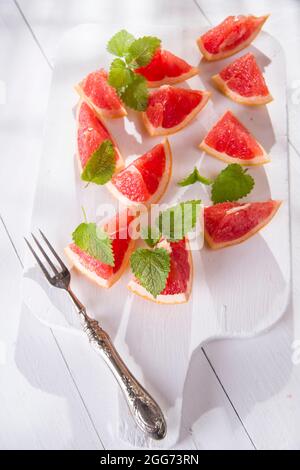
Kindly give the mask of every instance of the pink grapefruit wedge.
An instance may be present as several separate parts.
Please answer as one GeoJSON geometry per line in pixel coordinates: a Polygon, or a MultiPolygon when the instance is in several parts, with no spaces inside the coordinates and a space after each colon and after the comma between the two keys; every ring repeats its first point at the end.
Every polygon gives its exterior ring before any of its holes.
{"type": "Polygon", "coordinates": [[[158,87],[165,84],[173,84],[182,82],[196,75],[199,71],[197,67],[193,67],[185,61],[177,56],[166,50],[158,49],[154,55],[150,63],[146,66],[136,69],[136,72],[142,75],[147,79],[148,87],[158,87]]]}
{"type": "Polygon", "coordinates": [[[99,147],[104,140],[108,139],[112,141],[115,150],[116,164],[116,171],[120,170],[124,165],[122,157],[118,148],[113,138],[102,121],[97,117],[93,109],[84,101],[80,101],[77,110],[77,148],[79,167],[81,173],[82,171],[91,156],[99,147]]]}
{"type": "Polygon", "coordinates": [[[269,15],[258,17],[251,15],[246,16],[242,15],[237,16],[229,16],[221,23],[200,36],[197,41],[198,46],[205,59],[209,61],[213,61],[226,58],[245,48],[256,38],[269,15]]]}
{"type": "Polygon", "coordinates": [[[205,208],[204,213],[205,238],[209,246],[213,249],[218,249],[241,243],[255,234],[271,221],[280,206],[281,201],[271,200],[263,202],[252,202],[248,203],[230,202],[221,203],[211,206],[205,208]]]}
{"type": "Polygon", "coordinates": [[[151,136],[172,134],[177,132],[186,126],[203,108],[207,103],[210,96],[210,92],[180,88],[176,88],[169,85],[165,85],[160,88],[152,92],[149,97],[148,106],[146,111],[142,113],[144,123],[147,130],[151,136]]]}
{"type": "Polygon", "coordinates": [[[227,111],[217,122],[209,132],[199,146],[200,149],[215,157],[228,163],[237,163],[243,165],[263,165],[271,160],[261,145],[256,140],[247,129],[234,115],[231,111],[227,111]]]}
{"type": "Polygon", "coordinates": [[[123,170],[114,176],[110,182],[106,186],[120,202],[128,206],[141,204],[149,204],[158,202],[165,192],[167,188],[171,175],[172,165],[172,156],[170,146],[167,139],[162,143],[157,145],[140,157],[135,160],[123,170]]]}
{"type": "Polygon", "coordinates": [[[102,69],[91,73],[78,84],[74,87],[81,98],[87,102],[92,107],[93,107],[98,117],[103,118],[118,118],[128,115],[116,91],[108,82],[108,73],[102,69]]]}
{"type": "Polygon", "coordinates": [[[213,76],[212,79],[217,88],[223,93],[231,99],[236,102],[247,105],[262,105],[271,102],[273,99],[268,89],[261,71],[258,66],[255,58],[252,53],[247,53],[247,54],[237,59],[223,69],[220,73],[213,76]]]}
{"type": "Polygon", "coordinates": [[[166,285],[163,291],[156,297],[155,297],[150,293],[139,283],[137,279],[132,279],[129,284],[128,287],[132,292],[146,299],[151,300],[157,303],[166,304],[178,304],[187,302],[189,298],[192,286],[193,272],[193,267],[191,254],[188,239],[186,238],[177,242],[169,242],[163,240],[157,244],[157,247],[165,248],[166,250],[170,252],[170,258],[171,266],[166,285]]]}
{"type": "Polygon", "coordinates": [[[135,241],[131,239],[130,235],[129,224],[133,221],[134,217],[129,211],[125,211],[111,220],[103,227],[109,234],[112,241],[112,245],[114,256],[115,266],[108,265],[91,256],[73,243],[69,244],[65,249],[65,252],[72,264],[79,272],[101,287],[108,288],[112,286],[121,276],[128,264],[132,252],[134,248],[135,241]]]}

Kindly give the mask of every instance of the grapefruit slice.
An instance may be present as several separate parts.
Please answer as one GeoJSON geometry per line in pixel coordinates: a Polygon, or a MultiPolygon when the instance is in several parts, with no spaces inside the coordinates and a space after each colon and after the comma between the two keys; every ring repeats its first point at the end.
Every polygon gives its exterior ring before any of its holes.
{"type": "Polygon", "coordinates": [[[78,84],[75,85],[75,89],[81,98],[87,102],[95,111],[99,118],[118,118],[128,115],[115,89],[109,85],[107,80],[108,76],[107,72],[102,69],[91,73],[78,84]]]}
{"type": "Polygon", "coordinates": [[[130,211],[128,211],[118,214],[103,227],[109,234],[112,241],[112,247],[114,255],[115,265],[113,266],[108,265],[91,256],[73,243],[69,244],[65,249],[65,252],[73,266],[81,273],[101,287],[108,288],[112,286],[121,276],[128,264],[132,252],[134,248],[135,241],[131,239],[130,235],[129,226],[135,217],[128,212],[130,211]]]}
{"type": "Polygon", "coordinates": [[[205,208],[204,213],[204,218],[205,238],[209,246],[213,249],[217,249],[241,243],[251,237],[265,226],[273,217],[281,204],[281,201],[271,200],[263,202],[252,202],[248,203],[228,202],[221,203],[205,208]]]}
{"type": "Polygon", "coordinates": [[[229,16],[221,23],[198,38],[197,43],[200,50],[206,60],[213,61],[226,58],[245,48],[255,39],[269,15],[258,17],[251,15],[246,16],[242,15],[237,16],[229,16]]]}
{"type": "Polygon", "coordinates": [[[177,88],[168,85],[164,85],[150,94],[147,109],[142,115],[145,126],[148,132],[151,136],[160,135],[166,135],[175,133],[186,126],[200,111],[207,103],[210,96],[210,92],[205,91],[177,88]]]}
{"type": "Polygon", "coordinates": [[[220,73],[213,76],[212,80],[219,90],[234,101],[242,104],[251,105],[259,105],[266,104],[273,100],[266,84],[263,76],[252,53],[247,53],[247,54],[237,59],[223,69],[220,73]]]}
{"type": "Polygon", "coordinates": [[[93,153],[94,153],[104,140],[108,139],[112,141],[115,150],[116,162],[116,171],[120,170],[124,165],[122,157],[118,148],[113,138],[103,123],[85,101],[80,101],[77,108],[77,150],[80,174],[93,153]]]}
{"type": "Polygon", "coordinates": [[[146,299],[152,300],[157,303],[166,304],[178,304],[187,302],[189,298],[192,286],[193,270],[192,258],[188,240],[187,238],[177,242],[169,242],[165,240],[160,241],[156,246],[165,249],[170,252],[170,270],[165,288],[156,298],[140,285],[137,279],[132,279],[129,284],[128,287],[132,292],[146,299]]]}
{"type": "Polygon", "coordinates": [[[158,202],[166,190],[171,176],[172,164],[172,156],[170,146],[167,139],[164,142],[155,146],[149,151],[129,165],[122,171],[115,175],[109,183],[107,183],[107,187],[120,202],[126,205],[150,204],[158,202]]]}
{"type": "Polygon", "coordinates": [[[142,75],[147,79],[148,87],[158,87],[165,84],[173,84],[182,82],[196,75],[199,71],[197,67],[193,67],[185,61],[177,56],[166,50],[158,49],[155,53],[150,63],[146,66],[136,69],[136,72],[142,75]]]}
{"type": "Polygon", "coordinates": [[[235,117],[231,111],[227,111],[217,122],[203,140],[199,146],[200,149],[215,157],[228,163],[237,163],[243,165],[263,165],[271,160],[263,148],[255,139],[243,124],[235,117]]]}

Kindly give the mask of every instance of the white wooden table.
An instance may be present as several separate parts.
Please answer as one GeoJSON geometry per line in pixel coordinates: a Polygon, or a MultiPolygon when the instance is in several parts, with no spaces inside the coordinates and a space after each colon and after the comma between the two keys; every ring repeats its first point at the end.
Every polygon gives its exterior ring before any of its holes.
{"type": "Polygon", "coordinates": [[[118,412],[112,408],[106,385],[112,379],[104,366],[93,370],[93,357],[86,343],[65,332],[54,332],[43,326],[29,313],[20,316],[22,263],[25,250],[22,236],[28,232],[36,177],[41,149],[48,96],[56,48],[65,30],[84,22],[107,22],[128,26],[131,22],[173,24],[187,27],[190,23],[201,27],[217,23],[229,14],[250,13],[259,14],[272,13],[265,28],[281,42],[286,54],[288,84],[292,251],[293,271],[293,292],[291,304],[284,318],[266,335],[248,341],[220,341],[208,345],[193,358],[190,370],[193,377],[193,402],[183,409],[184,431],[176,447],[186,449],[300,449],[300,353],[293,355],[293,343],[300,340],[300,322],[297,316],[300,306],[300,136],[299,130],[300,114],[300,6],[298,0],[250,0],[242,2],[235,0],[151,0],[0,0],[0,138],[2,178],[0,188],[0,276],[1,281],[0,374],[0,449],[98,449],[126,448],[125,444],[115,438],[111,425],[118,412]]]}

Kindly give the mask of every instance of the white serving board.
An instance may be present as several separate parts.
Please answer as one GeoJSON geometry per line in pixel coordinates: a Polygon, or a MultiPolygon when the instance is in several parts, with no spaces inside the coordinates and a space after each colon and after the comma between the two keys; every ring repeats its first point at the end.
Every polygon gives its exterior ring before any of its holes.
{"type": "MultiPolygon", "coordinates": [[[[130,278],[129,271],[117,284],[107,291],[90,284],[76,273],[72,272],[72,286],[89,311],[110,334],[127,364],[160,403],[168,421],[168,435],[163,444],[154,443],[144,437],[133,424],[121,395],[119,397],[119,433],[122,438],[138,446],[174,445],[179,435],[184,382],[193,351],[210,340],[218,338],[250,337],[268,329],[283,315],[289,299],[290,263],[288,188],[288,167],[285,65],[285,58],[279,43],[263,31],[249,50],[253,51],[262,69],[274,99],[267,107],[252,108],[234,104],[211,86],[209,78],[233,58],[213,63],[200,63],[200,54],[194,42],[200,30],[152,26],[151,31],[141,27],[129,30],[138,36],[146,34],[157,35],[162,39],[163,46],[200,68],[200,75],[181,85],[197,89],[207,88],[214,93],[209,104],[187,128],[169,138],[173,154],[173,176],[163,203],[169,203],[196,198],[209,202],[206,188],[198,185],[182,189],[175,184],[197,164],[203,174],[212,177],[226,165],[200,152],[196,147],[215,121],[227,109],[231,109],[253,133],[272,156],[272,162],[266,166],[249,170],[257,182],[254,191],[246,200],[283,199],[283,204],[273,221],[262,232],[243,244],[215,252],[205,248],[193,252],[194,268],[193,292],[190,301],[184,305],[164,306],[145,301],[128,292],[126,286],[130,278]]],[[[74,156],[76,149],[76,127],[74,117],[74,109],[78,98],[72,86],[89,72],[100,67],[107,67],[111,58],[106,51],[106,42],[121,26],[87,24],[76,27],[65,35],[60,47],[54,71],[44,145],[32,219],[32,230],[42,228],[60,253],[70,241],[72,231],[82,220],[81,206],[85,206],[89,221],[101,219],[101,204],[117,204],[106,188],[92,185],[86,188],[80,179],[74,156]]],[[[28,256],[24,278],[24,302],[40,320],[50,326],[78,332],[76,318],[72,306],[65,293],[49,287],[34,265],[32,258],[28,256]]],[[[130,112],[127,119],[110,120],[106,122],[127,161],[145,152],[163,139],[147,137],[137,113],[130,112]]]]}

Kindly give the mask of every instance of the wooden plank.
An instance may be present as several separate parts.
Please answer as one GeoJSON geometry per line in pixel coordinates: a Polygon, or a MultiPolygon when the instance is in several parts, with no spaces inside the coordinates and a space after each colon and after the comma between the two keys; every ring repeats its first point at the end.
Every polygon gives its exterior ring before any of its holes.
{"type": "Polygon", "coordinates": [[[93,426],[79,394],[67,369],[50,329],[44,327],[25,309],[20,317],[20,283],[22,275],[22,269],[2,223],[0,223],[0,252],[1,303],[0,316],[1,325],[0,338],[2,357],[0,364],[0,399],[1,403],[0,412],[0,449],[102,449],[102,444],[93,426]]]}
{"type": "MultiPolygon", "coordinates": [[[[299,423],[300,405],[296,398],[299,389],[300,371],[296,364],[292,364],[292,344],[300,338],[300,323],[296,313],[299,309],[299,282],[300,272],[299,255],[300,251],[299,238],[299,187],[300,157],[292,146],[290,146],[290,177],[292,248],[293,275],[293,301],[285,317],[269,334],[242,344],[238,342],[223,342],[210,344],[205,349],[247,429],[257,447],[261,449],[284,448],[290,449],[299,448],[299,423]]],[[[223,3],[221,9],[219,1],[209,3],[197,0],[200,10],[212,24],[216,24],[229,14],[253,13],[258,15],[271,11],[271,16],[266,25],[266,30],[279,39],[286,53],[288,84],[289,137],[296,149],[300,148],[299,132],[296,128],[299,118],[299,90],[294,85],[299,76],[300,62],[293,52],[300,47],[300,39],[298,31],[299,7],[294,1],[262,2],[240,2],[233,0],[223,3]]]]}
{"type": "Polygon", "coordinates": [[[44,121],[51,76],[51,71],[43,58],[30,33],[14,4],[10,0],[0,1],[0,41],[1,45],[0,60],[0,79],[6,88],[6,96],[5,103],[0,104],[1,148],[6,150],[2,155],[2,172],[5,176],[2,180],[0,191],[0,212],[8,229],[12,235],[18,251],[22,256],[24,249],[23,234],[28,230],[42,141],[44,121]]]}
{"type": "MultiPolygon", "coordinates": [[[[112,437],[110,431],[103,428],[103,421],[114,423],[113,415],[114,409],[114,384],[112,380],[105,370],[102,364],[98,365],[93,358],[89,359],[89,355],[93,353],[85,350],[85,343],[82,344],[83,350],[76,357],[76,365],[74,362],[74,339],[65,337],[61,340],[59,339],[60,345],[69,364],[71,364],[72,373],[76,381],[80,386],[81,392],[89,409],[95,411],[91,411],[92,415],[95,416],[94,420],[100,419],[99,426],[104,444],[110,446],[112,437]],[[92,387],[86,387],[87,381],[86,373],[91,381],[92,377],[95,381],[92,387]],[[91,366],[86,370],[86,363],[92,364],[95,369],[95,373],[90,374],[90,370],[91,366]],[[95,403],[95,390],[99,401],[95,403]],[[79,360],[82,359],[80,363],[81,367],[79,367],[79,360]],[[105,382],[106,388],[102,387],[105,382]]],[[[240,433],[234,434],[223,444],[221,440],[211,442],[211,446],[224,446],[228,445],[234,448],[234,441],[236,446],[246,447],[249,446],[249,440],[239,422],[238,424],[240,433]]],[[[228,404],[226,397],[224,398],[223,392],[219,384],[214,383],[215,379],[209,368],[206,359],[202,357],[203,366],[211,378],[215,386],[217,386],[216,397],[222,404],[226,403],[226,416],[228,412],[229,419],[235,422],[238,421],[232,409],[228,404]]],[[[81,341],[77,339],[77,352],[81,341]]],[[[56,337],[60,339],[60,333],[56,333],[56,337]]],[[[211,439],[207,437],[207,442],[211,439]]]]}
{"type": "Polygon", "coordinates": [[[2,424],[0,432],[0,448],[55,448],[59,449],[80,448],[90,448],[101,449],[102,445],[64,362],[52,333],[26,312],[20,317],[22,268],[14,250],[6,229],[10,230],[11,236],[20,254],[24,245],[22,237],[28,226],[31,209],[36,171],[42,138],[42,127],[51,73],[32,37],[18,11],[11,1],[6,0],[0,3],[0,40],[1,44],[0,63],[0,78],[5,87],[5,98],[0,104],[1,148],[6,150],[2,160],[2,181],[0,190],[1,200],[0,211],[6,226],[0,221],[1,330],[0,335],[2,357],[0,361],[1,375],[0,397],[1,401],[0,420],[2,424]]]}
{"type": "MultiPolygon", "coordinates": [[[[185,17],[186,7],[186,3],[188,2],[185,2],[185,8],[180,10],[180,15],[178,15],[178,21],[183,21],[186,19],[190,21],[190,19],[185,17]]],[[[57,27],[59,31],[59,34],[65,28],[63,20],[63,16],[62,14],[59,20],[59,26],[57,27]]],[[[170,8],[169,10],[168,5],[166,2],[165,6],[165,10],[166,14],[167,15],[173,20],[173,24],[175,20],[176,21],[173,17],[172,14],[170,16],[170,8]]],[[[40,30],[43,34],[44,31],[45,38],[49,33],[49,29],[42,25],[40,30]]],[[[26,11],[26,6],[29,5],[29,7],[33,5],[33,2],[26,2],[21,2],[21,4],[23,3],[26,5],[23,5],[26,11]]],[[[93,21],[96,21],[95,16],[93,10],[92,11],[92,15],[89,13],[88,17],[92,16],[94,17],[90,19],[93,21]]],[[[72,7],[68,8],[74,11],[78,11],[75,6],[74,8],[73,6],[75,2],[72,2],[72,7]]],[[[76,23],[77,23],[84,20],[78,19],[80,20],[77,19],[76,23]]],[[[56,34],[54,32],[52,36],[56,38],[56,34]]],[[[52,40],[52,44],[56,43],[55,39],[53,42],[52,40]]],[[[156,19],[157,22],[157,18],[152,18],[152,21],[156,19]]],[[[49,43],[52,48],[51,44],[51,38],[49,42],[49,43]]],[[[70,353],[72,353],[72,348],[70,348],[70,353]]],[[[212,420],[212,427],[214,423],[214,420],[212,420]]],[[[34,8],[38,5],[35,3],[34,8]]],[[[163,20],[161,21],[162,23],[165,17],[162,17],[163,20]]],[[[209,448],[209,446],[206,442],[206,446],[208,446],[209,448]]],[[[34,12],[35,11],[37,10],[33,8],[34,12]]],[[[57,4],[55,6],[57,10],[57,4]]],[[[69,15],[65,15],[68,17],[69,19],[69,15]]],[[[74,24],[76,19],[75,17],[74,24]]],[[[53,2],[52,2],[52,6],[53,6],[53,2]]],[[[55,30],[56,26],[54,26],[55,30]]],[[[72,346],[74,347],[74,343],[72,346]]],[[[210,427],[210,431],[211,433],[211,429],[210,427]]],[[[87,3],[90,4],[90,2],[87,3]]],[[[201,445],[201,444],[202,443],[198,444],[201,445]]],[[[50,3],[51,3],[51,2],[47,2],[50,3]]],[[[141,3],[143,2],[138,2],[141,3]]],[[[174,1],[173,4],[174,6],[174,1]]],[[[40,27],[39,25],[38,28],[40,27]]]]}
{"type": "Polygon", "coordinates": [[[49,60],[53,63],[58,46],[64,32],[77,25],[83,23],[98,23],[117,25],[122,24],[129,28],[130,24],[137,25],[142,24],[149,25],[158,23],[163,25],[165,24],[186,26],[192,23],[197,24],[200,28],[208,23],[203,16],[197,9],[193,0],[156,0],[150,1],[142,0],[112,0],[100,0],[85,0],[83,3],[81,0],[63,1],[59,3],[55,0],[48,0],[46,3],[29,0],[18,0],[18,3],[49,60]]]}

